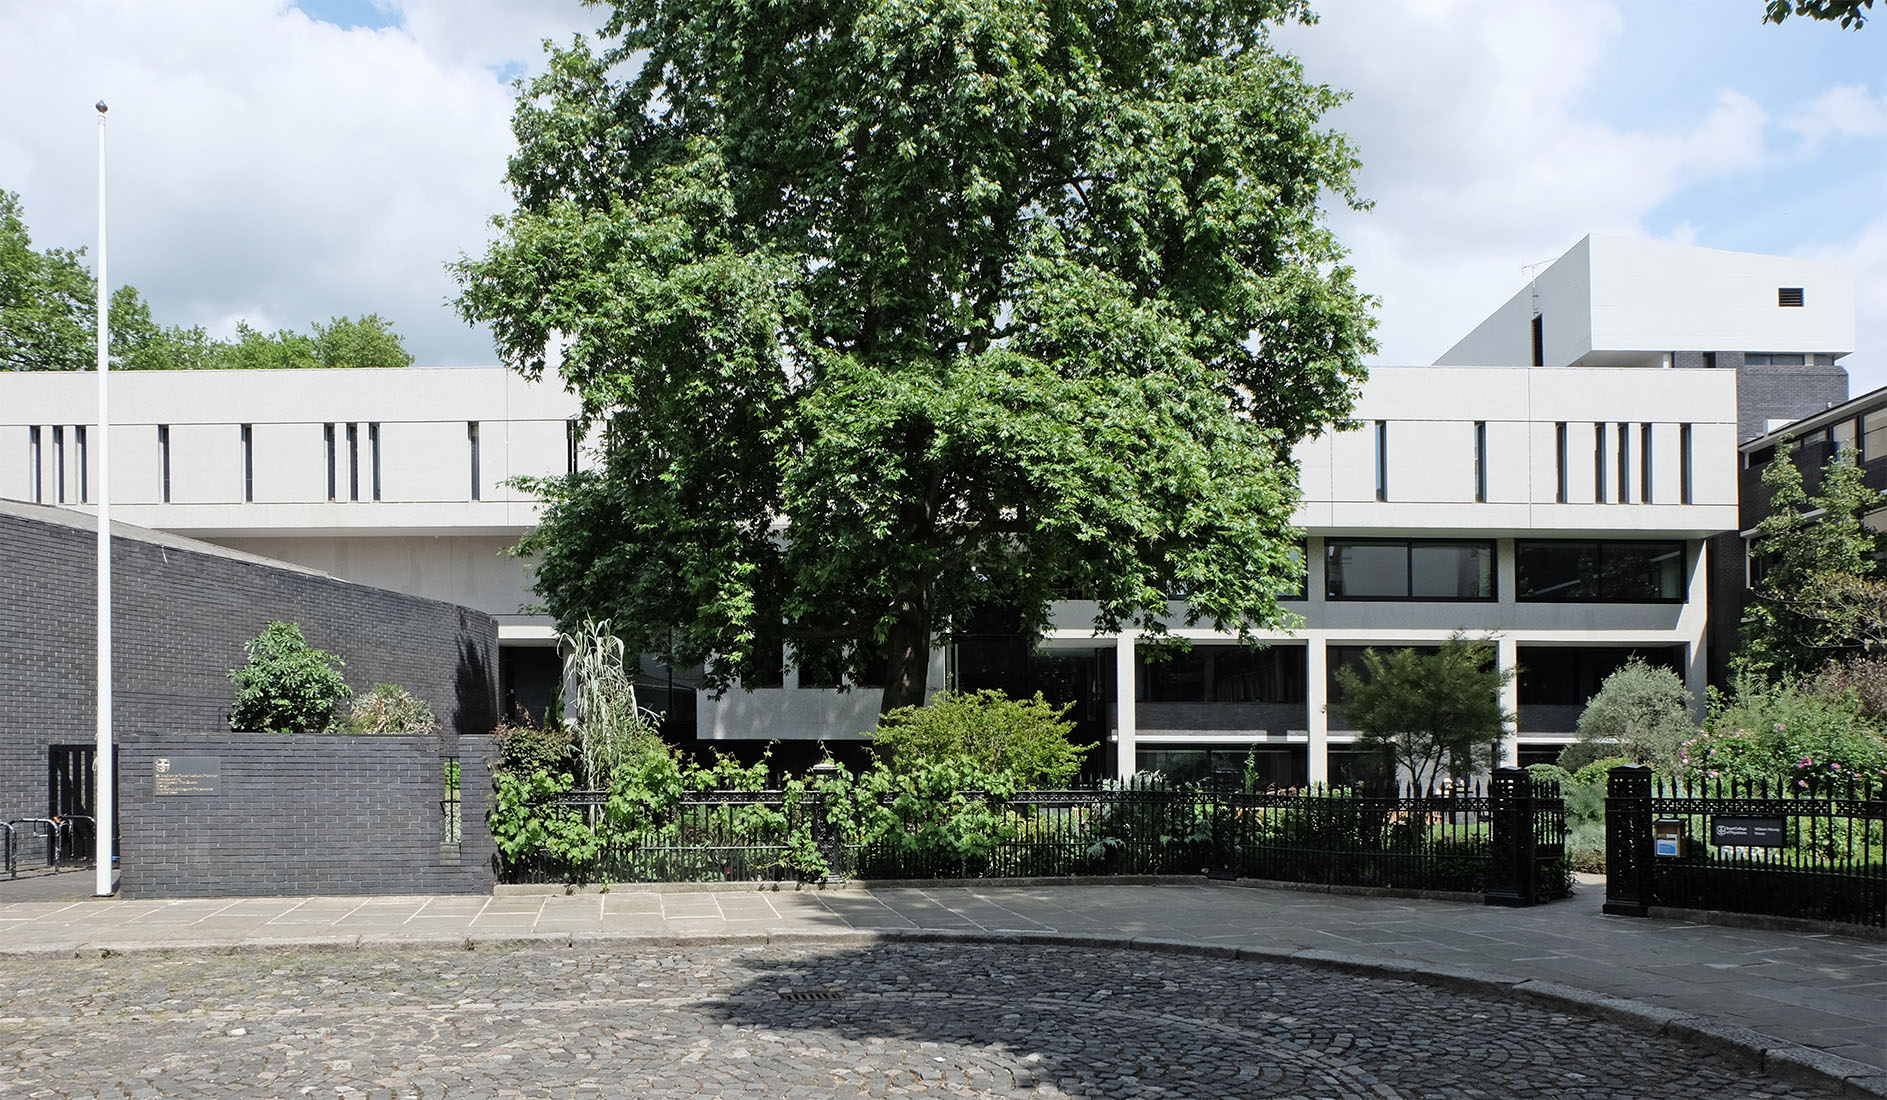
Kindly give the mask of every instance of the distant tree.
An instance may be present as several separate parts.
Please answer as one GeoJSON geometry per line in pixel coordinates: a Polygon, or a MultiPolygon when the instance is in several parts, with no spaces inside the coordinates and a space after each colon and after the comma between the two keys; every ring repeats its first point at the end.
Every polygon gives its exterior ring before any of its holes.
{"type": "Polygon", "coordinates": [[[1764,22],[1779,24],[1792,15],[1827,21],[1838,21],[1844,29],[1860,29],[1866,21],[1865,9],[1871,9],[1874,0],[1768,0],[1764,22]]]}
{"type": "Polygon", "coordinates": [[[1680,764],[1680,749],[1698,730],[1690,710],[1695,700],[1675,672],[1667,668],[1651,666],[1635,656],[1605,678],[1598,693],[1587,704],[1576,724],[1581,741],[1600,755],[1624,755],[1638,763],[1649,764],[1664,774],[1675,774],[1680,764]]]}
{"type": "MultiPolygon", "coordinates": [[[[113,291],[110,303],[110,354],[114,370],[342,367],[408,367],[414,360],[390,322],[375,313],[314,323],[310,335],[283,330],[269,335],[240,322],[235,341],[214,340],[203,328],[165,326],[156,321],[147,302],[133,286],[125,285],[113,291]]],[[[83,261],[84,250],[33,249],[17,194],[0,190],[0,370],[88,370],[96,364],[96,282],[83,261]]]]}
{"type": "Polygon", "coordinates": [[[95,364],[93,321],[96,309],[92,276],[81,260],[84,249],[34,251],[16,192],[0,191],[0,370],[82,370],[95,364]]]}
{"type": "Polygon", "coordinates": [[[1887,595],[1876,576],[1877,535],[1863,518],[1883,503],[1883,494],[1866,486],[1852,447],[1843,447],[1825,469],[1820,493],[1812,498],[1805,492],[1801,471],[1791,457],[1793,441],[1783,439],[1761,477],[1770,497],[1771,513],[1756,526],[1749,552],[1761,567],[1761,579],[1751,592],[1732,669],[1770,681],[1813,676],[1829,663],[1857,657],[1887,641],[1887,626],[1880,620],[1887,611],[1887,595]]]}
{"type": "Polygon", "coordinates": [[[1514,718],[1500,703],[1500,693],[1515,672],[1496,668],[1494,648],[1486,639],[1471,639],[1457,633],[1432,654],[1405,647],[1384,655],[1373,648],[1363,651],[1363,672],[1343,666],[1336,671],[1336,699],[1328,708],[1360,730],[1359,747],[1378,752],[1424,789],[1446,774],[1459,776],[1490,768],[1498,759],[1506,725],[1514,718]]]}

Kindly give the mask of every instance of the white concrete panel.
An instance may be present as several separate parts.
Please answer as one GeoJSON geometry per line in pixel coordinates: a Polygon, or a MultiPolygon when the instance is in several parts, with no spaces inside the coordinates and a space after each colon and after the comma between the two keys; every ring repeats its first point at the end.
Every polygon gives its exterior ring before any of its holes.
{"type": "Polygon", "coordinates": [[[233,549],[306,566],[354,582],[472,607],[496,615],[517,615],[523,605],[535,603],[528,563],[504,555],[515,539],[496,537],[430,537],[365,536],[334,537],[219,538],[212,541],[233,549]]]}
{"type": "Polygon", "coordinates": [[[1443,503],[1473,503],[1475,482],[1475,442],[1472,421],[1391,420],[1387,426],[1388,446],[1387,450],[1388,500],[1398,502],[1443,503]]]}
{"type": "MultiPolygon", "coordinates": [[[[254,458],[254,500],[259,503],[314,503],[327,501],[326,454],[322,425],[309,423],[291,424],[261,423],[252,425],[252,439],[254,458]]],[[[345,496],[345,454],[337,456],[337,491],[345,496]]],[[[363,470],[362,496],[371,496],[369,471],[363,470]]],[[[337,448],[344,451],[344,425],[336,425],[337,448]]],[[[361,442],[364,464],[366,460],[367,440],[361,442]]]]}
{"type": "Polygon", "coordinates": [[[22,424],[0,425],[0,498],[31,502],[35,500],[32,472],[35,467],[35,459],[30,442],[31,434],[28,426],[22,424]]]}
{"type": "MultiPolygon", "coordinates": [[[[465,421],[427,422],[382,422],[383,501],[437,502],[470,500],[471,494],[471,450],[465,421]]],[[[484,452],[493,449],[486,445],[481,425],[481,480],[484,480],[484,452]]]]}
{"type": "Polygon", "coordinates": [[[1361,429],[1329,435],[1331,458],[1330,501],[1375,501],[1375,436],[1373,423],[1366,421],[1361,429]]]}
{"type": "Polygon", "coordinates": [[[241,499],[243,470],[239,428],[235,423],[215,424],[172,423],[170,427],[171,455],[171,499],[173,503],[238,503],[241,499]]]}
{"type": "Polygon", "coordinates": [[[1852,269],[1837,263],[1700,248],[1647,240],[1595,235],[1591,240],[1593,345],[1595,349],[1673,349],[1848,353],[1854,350],[1852,269]],[[1804,290],[1803,307],[1779,307],[1777,290],[1795,286],[1804,290]]]}
{"type": "MultiPolygon", "coordinates": [[[[1537,450],[1531,424],[1512,421],[1489,421],[1486,426],[1487,446],[1487,504],[1522,504],[1533,498],[1534,456],[1537,450]]],[[[1553,489],[1550,464],[1551,430],[1549,425],[1549,479],[1546,490],[1550,500],[1553,489]]]]}
{"type": "Polygon", "coordinates": [[[484,499],[497,500],[519,500],[523,495],[503,483],[517,474],[564,473],[567,469],[567,420],[513,420],[494,424],[493,428],[502,444],[502,450],[481,463],[481,473],[488,479],[484,499]]]}
{"type": "Polygon", "coordinates": [[[160,498],[160,455],[154,426],[138,424],[116,425],[111,428],[110,457],[111,493],[113,504],[157,503],[160,498]]]}

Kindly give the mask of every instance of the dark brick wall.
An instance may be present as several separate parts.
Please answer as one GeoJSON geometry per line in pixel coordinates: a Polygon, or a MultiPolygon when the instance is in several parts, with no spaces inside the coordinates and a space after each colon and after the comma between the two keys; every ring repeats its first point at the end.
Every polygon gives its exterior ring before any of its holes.
{"type": "Polygon", "coordinates": [[[140,734],[127,739],[121,753],[122,896],[130,898],[337,894],[487,893],[493,888],[492,843],[483,823],[490,783],[482,756],[489,737],[425,736],[344,737],[316,734],[140,734]],[[214,795],[158,795],[155,791],[156,761],[182,756],[215,757],[220,770],[214,795]],[[461,763],[460,843],[447,842],[445,763],[456,753],[461,763]]]}
{"type": "Polygon", "coordinates": [[[1738,374],[1739,442],[1765,434],[1770,420],[1794,420],[1820,413],[1831,406],[1848,400],[1849,381],[1845,369],[1838,366],[1752,366],[1742,362],[1742,353],[1719,353],[1719,367],[1728,366],[1723,358],[1735,355],[1738,374]]]}
{"type": "MultiPolygon", "coordinates": [[[[298,622],[313,645],[335,652],[346,661],[346,679],[358,692],[384,681],[398,682],[431,705],[448,733],[484,736],[495,722],[497,627],[491,616],[463,607],[381,590],[158,537],[149,542],[120,532],[113,541],[114,663],[114,728],[121,743],[149,744],[151,738],[226,729],[234,692],[226,673],[244,662],[243,645],[274,618],[298,622]]],[[[9,503],[0,509],[0,741],[0,815],[9,818],[46,813],[48,746],[93,743],[95,739],[95,534],[55,510],[9,503]]],[[[120,832],[128,848],[134,788],[123,785],[120,832]]],[[[126,858],[122,875],[127,890],[138,887],[138,868],[126,858]]],[[[321,744],[340,754],[361,739],[326,738],[321,744]]],[[[482,824],[482,810],[465,818],[482,824]]],[[[437,814],[436,793],[426,803],[437,814]]]]}

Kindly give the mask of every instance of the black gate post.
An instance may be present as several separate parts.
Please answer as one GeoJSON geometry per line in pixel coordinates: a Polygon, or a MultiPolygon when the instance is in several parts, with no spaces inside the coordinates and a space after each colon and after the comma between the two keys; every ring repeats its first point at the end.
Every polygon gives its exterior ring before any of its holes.
{"type": "Polygon", "coordinates": [[[844,877],[838,863],[838,851],[831,834],[825,785],[839,775],[839,768],[829,761],[823,761],[810,769],[810,780],[807,785],[809,796],[805,812],[811,813],[810,833],[814,846],[826,863],[828,869],[823,881],[839,881],[844,877]]]}
{"type": "Polygon", "coordinates": [[[1233,849],[1234,830],[1228,820],[1228,796],[1239,784],[1238,774],[1225,768],[1216,771],[1208,784],[1209,791],[1211,822],[1211,858],[1208,869],[1208,878],[1216,880],[1232,880],[1237,878],[1237,862],[1233,849]]]}
{"type": "Polygon", "coordinates": [[[1607,896],[1601,910],[1605,914],[1641,917],[1647,916],[1653,887],[1652,768],[1625,764],[1609,771],[1605,811],[1607,896]]]}
{"type": "Polygon", "coordinates": [[[1517,767],[1502,767],[1494,770],[1489,789],[1492,861],[1484,903],[1492,906],[1527,907],[1537,903],[1537,882],[1533,871],[1534,849],[1532,782],[1529,772],[1517,767]]]}

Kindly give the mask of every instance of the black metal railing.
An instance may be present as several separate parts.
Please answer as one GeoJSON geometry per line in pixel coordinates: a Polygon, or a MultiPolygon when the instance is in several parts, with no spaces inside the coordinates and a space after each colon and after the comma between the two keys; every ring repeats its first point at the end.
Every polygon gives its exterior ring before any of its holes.
{"type": "MultiPolygon", "coordinates": [[[[886,794],[865,798],[780,790],[690,792],[669,809],[578,864],[541,853],[505,862],[504,879],[510,882],[744,881],[828,876],[871,879],[1042,877],[1206,874],[1349,886],[1484,893],[1492,904],[1527,905],[1567,893],[1563,808],[1556,785],[1537,783],[1517,769],[1501,769],[1492,788],[1459,784],[1438,790],[1337,788],[1244,791],[1224,782],[1195,784],[1138,781],[1017,792],[1001,798],[979,791],[956,792],[951,806],[886,794]]],[[[609,800],[606,792],[574,792],[556,799],[553,807],[599,821],[609,800]]]]}
{"type": "Polygon", "coordinates": [[[1731,779],[1697,782],[1654,779],[1647,768],[1621,767],[1610,772],[1607,803],[1607,913],[1643,916],[1654,906],[1812,919],[1877,927],[1887,925],[1887,791],[1877,778],[1849,776],[1836,780],[1803,778],[1792,782],[1731,779]]]}

